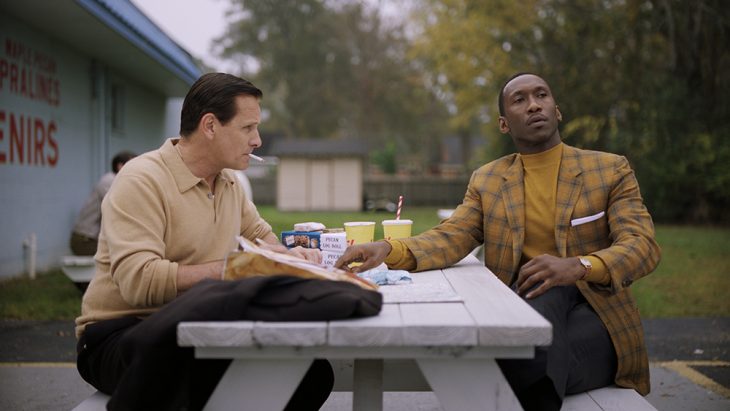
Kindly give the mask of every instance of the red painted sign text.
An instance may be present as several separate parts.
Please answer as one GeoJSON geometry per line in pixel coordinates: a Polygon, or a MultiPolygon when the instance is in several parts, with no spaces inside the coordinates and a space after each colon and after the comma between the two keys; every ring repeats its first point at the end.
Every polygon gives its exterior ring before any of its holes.
{"type": "MultiPolygon", "coordinates": [[[[3,40],[3,54],[0,58],[0,93],[18,96],[56,108],[60,106],[60,82],[57,76],[57,64],[54,58],[10,37],[3,40]]],[[[45,119],[31,113],[20,113],[0,106],[0,165],[7,164],[29,165],[55,167],[59,157],[59,150],[55,135],[58,129],[55,121],[45,119]]]]}

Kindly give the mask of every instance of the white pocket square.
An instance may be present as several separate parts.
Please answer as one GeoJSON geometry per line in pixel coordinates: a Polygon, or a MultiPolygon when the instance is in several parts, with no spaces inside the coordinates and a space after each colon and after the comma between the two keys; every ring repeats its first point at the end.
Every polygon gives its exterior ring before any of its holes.
{"type": "Polygon", "coordinates": [[[571,220],[571,226],[576,226],[597,220],[604,216],[606,212],[602,211],[598,213],[590,216],[583,217],[571,220]]]}

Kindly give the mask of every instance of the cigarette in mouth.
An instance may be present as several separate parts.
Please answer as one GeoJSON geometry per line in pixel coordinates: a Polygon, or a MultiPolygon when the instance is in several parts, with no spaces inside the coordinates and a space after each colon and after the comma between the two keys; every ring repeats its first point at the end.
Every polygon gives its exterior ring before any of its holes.
{"type": "Polygon", "coordinates": [[[252,158],[260,162],[264,162],[265,160],[263,158],[251,153],[249,154],[248,154],[250,158],[252,158]]]}

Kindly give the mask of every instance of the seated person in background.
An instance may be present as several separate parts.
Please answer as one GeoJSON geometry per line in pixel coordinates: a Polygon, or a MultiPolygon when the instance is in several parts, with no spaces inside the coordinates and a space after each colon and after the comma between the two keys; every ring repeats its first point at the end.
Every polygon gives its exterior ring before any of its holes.
{"type": "Polygon", "coordinates": [[[116,154],[112,160],[112,171],[107,173],[102,176],[87,199],[78,216],[73,228],[70,240],[70,247],[74,255],[85,256],[92,256],[96,254],[101,220],[101,204],[104,197],[109,190],[115,176],[126,162],[134,158],[136,154],[126,151],[116,154]]]}
{"type": "MultiPolygon", "coordinates": [[[[80,375],[98,390],[111,395],[108,410],[156,409],[202,409],[231,361],[194,359],[192,349],[178,347],[176,341],[177,323],[193,318],[199,321],[243,320],[250,307],[241,304],[250,297],[239,281],[209,281],[222,280],[225,256],[236,246],[236,236],[263,240],[261,247],[303,258],[316,263],[322,261],[319,250],[296,248],[288,250],[280,244],[270,225],[261,218],[254,204],[247,199],[232,170],[248,168],[250,153],[262,144],[258,129],[261,116],[259,101],[263,93],[248,81],[229,74],[210,73],[204,75],[193,84],[184,100],[181,115],[180,138],[169,139],[158,149],[139,156],[124,166],[102,204],[102,219],[95,275],[83,297],[81,316],[76,319],[78,343],[77,365],[80,375]]],[[[315,360],[291,399],[289,409],[318,409],[328,396],[333,385],[333,372],[327,360],[315,360]]]]}
{"type": "Polygon", "coordinates": [[[355,271],[368,270],[384,261],[390,268],[420,271],[449,266],[459,261],[478,245],[484,244],[484,264],[547,319],[553,326],[552,346],[537,348],[534,360],[498,360],[499,366],[525,410],[559,410],[564,396],[613,384],[634,389],[644,396],[650,391],[648,360],[640,318],[629,285],[654,270],[660,260],[660,250],[654,238],[653,222],[644,204],[633,172],[625,158],[613,154],[578,149],[562,143],[558,127],[562,117],[548,84],[540,76],[521,72],[506,82],[499,96],[499,130],[510,135],[519,153],[506,156],[483,166],[472,175],[464,200],[451,216],[432,229],[409,239],[382,241],[349,247],[334,266],[342,268],[353,262],[363,262],[355,271]]]}

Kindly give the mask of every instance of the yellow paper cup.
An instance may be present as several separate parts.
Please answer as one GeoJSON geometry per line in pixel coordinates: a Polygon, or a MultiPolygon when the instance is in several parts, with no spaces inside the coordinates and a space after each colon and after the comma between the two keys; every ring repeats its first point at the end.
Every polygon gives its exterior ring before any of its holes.
{"type": "Polygon", "coordinates": [[[406,219],[402,219],[398,220],[383,220],[382,223],[384,235],[384,239],[389,240],[393,239],[406,238],[411,236],[412,226],[412,220],[406,219]]]}
{"type": "Polygon", "coordinates": [[[371,242],[374,240],[374,234],[375,222],[344,222],[347,242],[348,246],[356,244],[361,244],[371,242]]]}

